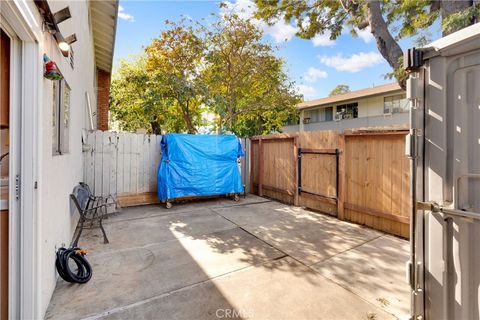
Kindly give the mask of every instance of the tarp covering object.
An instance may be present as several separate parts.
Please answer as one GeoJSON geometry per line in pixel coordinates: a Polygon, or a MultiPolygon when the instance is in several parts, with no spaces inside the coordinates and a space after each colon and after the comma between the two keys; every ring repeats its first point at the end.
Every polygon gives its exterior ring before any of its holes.
{"type": "Polygon", "coordinates": [[[158,188],[158,199],[166,200],[189,196],[207,196],[240,193],[244,192],[237,160],[244,155],[240,141],[235,135],[202,135],[180,134],[167,134],[162,137],[161,144],[162,156],[157,176],[158,188]]]}

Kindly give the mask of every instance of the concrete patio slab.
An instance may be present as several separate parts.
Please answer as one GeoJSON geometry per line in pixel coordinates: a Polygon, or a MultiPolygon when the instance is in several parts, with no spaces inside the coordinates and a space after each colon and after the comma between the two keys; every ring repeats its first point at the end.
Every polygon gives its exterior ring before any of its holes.
{"type": "Polygon", "coordinates": [[[334,218],[261,198],[250,197],[238,203],[225,200],[180,204],[169,210],[156,206],[128,208],[109,219],[106,227],[111,243],[105,246],[99,229],[86,230],[80,241],[80,246],[90,251],[88,258],[93,268],[93,276],[89,283],[82,285],[71,285],[59,279],[46,315],[46,319],[97,319],[101,318],[136,319],[217,319],[229,317],[249,319],[388,319],[407,310],[409,303],[405,301],[404,282],[399,275],[404,268],[404,259],[392,257],[406,242],[360,226],[340,221],[334,218]],[[395,284],[389,282],[394,269],[396,273],[391,279],[395,284]]]}
{"type": "Polygon", "coordinates": [[[194,201],[187,201],[179,203],[174,203],[171,209],[166,209],[164,204],[157,204],[124,208],[121,209],[120,213],[115,214],[111,219],[106,219],[105,222],[107,224],[112,221],[116,222],[126,220],[143,218],[164,215],[168,215],[174,213],[180,213],[193,211],[197,211],[200,209],[226,208],[231,207],[242,206],[248,204],[265,203],[272,202],[271,200],[253,195],[249,195],[246,197],[241,196],[238,202],[236,202],[231,199],[226,198],[198,200],[194,201]]]}
{"type": "Polygon", "coordinates": [[[409,315],[409,306],[410,296],[409,287],[406,282],[405,277],[405,265],[409,258],[409,247],[408,242],[394,237],[385,235],[356,248],[340,254],[326,261],[313,265],[312,268],[316,270],[321,274],[344,287],[359,295],[373,304],[375,304],[402,319],[407,319],[409,315]]]}
{"type": "Polygon", "coordinates": [[[154,319],[160,317],[164,319],[190,319],[205,320],[214,318],[257,319],[357,319],[394,319],[394,317],[377,307],[366,302],[357,296],[346,290],[288,257],[283,259],[265,263],[261,266],[249,268],[165,295],[154,297],[146,301],[116,309],[94,317],[94,319],[154,319]]]}
{"type": "Polygon", "coordinates": [[[79,242],[79,246],[89,248],[90,254],[106,253],[121,249],[145,246],[145,245],[163,242],[184,236],[179,230],[186,232],[191,236],[235,228],[236,225],[219,216],[209,209],[206,208],[193,211],[141,218],[115,221],[114,219],[110,219],[110,223],[104,225],[110,244],[106,245],[103,242],[103,235],[99,228],[84,230],[84,235],[79,242]]]}
{"type": "Polygon", "coordinates": [[[249,204],[243,206],[227,207],[213,208],[212,210],[229,220],[240,226],[245,226],[249,225],[256,226],[268,224],[279,219],[284,220],[290,218],[294,219],[294,215],[286,212],[285,208],[289,208],[288,206],[277,202],[269,201],[269,202],[249,204]]]}
{"type": "Polygon", "coordinates": [[[89,257],[94,273],[92,279],[85,285],[72,285],[59,280],[46,315],[46,319],[77,319],[100,313],[119,306],[127,305],[197,283],[250,266],[281,257],[281,253],[265,243],[246,233],[240,229],[236,228],[205,235],[196,239],[187,238],[168,241],[140,248],[120,250],[110,253],[89,257]]]}
{"type": "Polygon", "coordinates": [[[312,212],[298,207],[293,207],[274,202],[265,204],[249,205],[237,208],[226,208],[214,209],[214,211],[225,217],[266,242],[272,245],[305,264],[310,265],[327,259],[339,253],[350,249],[383,235],[383,233],[351,223],[340,221],[333,217],[312,212]]]}

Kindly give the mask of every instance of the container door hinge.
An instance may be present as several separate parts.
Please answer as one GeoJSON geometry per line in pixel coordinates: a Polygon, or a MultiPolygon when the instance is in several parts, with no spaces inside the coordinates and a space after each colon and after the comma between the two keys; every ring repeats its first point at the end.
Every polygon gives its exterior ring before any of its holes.
{"type": "Polygon", "coordinates": [[[21,180],[20,175],[17,174],[15,177],[15,196],[16,200],[18,200],[20,199],[21,187],[21,180]]]}

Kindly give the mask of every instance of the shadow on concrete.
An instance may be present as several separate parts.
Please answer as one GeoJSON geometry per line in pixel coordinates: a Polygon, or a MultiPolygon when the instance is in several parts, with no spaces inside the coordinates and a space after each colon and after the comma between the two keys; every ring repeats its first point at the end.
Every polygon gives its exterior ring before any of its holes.
{"type": "MultiPolygon", "coordinates": [[[[151,319],[155,318],[168,319],[271,318],[351,318],[368,319],[371,312],[378,319],[389,319],[390,315],[327,279],[305,264],[310,256],[317,257],[327,254],[331,255],[341,249],[341,237],[330,242],[342,230],[334,231],[334,223],[325,217],[272,202],[252,204],[242,203],[230,207],[223,204],[215,204],[191,206],[164,213],[163,208],[144,207],[149,213],[142,212],[141,208],[128,209],[116,216],[112,217],[106,227],[111,243],[107,245],[101,243],[101,232],[96,229],[86,231],[80,242],[81,247],[91,250],[88,257],[93,268],[93,276],[90,282],[84,285],[69,284],[59,279],[45,319],[151,319]],[[295,251],[302,252],[295,257],[295,251]],[[322,247],[321,241],[327,242],[322,247]]],[[[352,236],[361,238],[361,234],[352,236]]],[[[343,226],[347,231],[349,226],[343,226]]]]}

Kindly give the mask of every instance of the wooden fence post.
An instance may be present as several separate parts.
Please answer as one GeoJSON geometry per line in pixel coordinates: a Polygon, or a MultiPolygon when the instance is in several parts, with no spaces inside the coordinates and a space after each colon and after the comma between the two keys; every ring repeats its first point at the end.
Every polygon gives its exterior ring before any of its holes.
{"type": "Polygon", "coordinates": [[[293,140],[293,145],[294,165],[294,205],[298,207],[298,196],[299,198],[298,189],[298,178],[301,173],[302,172],[298,172],[298,153],[297,138],[296,136],[293,140]]]}
{"type": "Polygon", "coordinates": [[[258,194],[259,196],[263,196],[263,180],[264,168],[263,145],[262,138],[259,138],[259,144],[258,148],[259,152],[258,157],[258,175],[259,173],[258,182],[258,194]]]}
{"type": "Polygon", "coordinates": [[[339,220],[344,220],[344,202],[345,170],[345,135],[340,133],[338,143],[339,154],[338,169],[338,181],[337,212],[337,216],[339,220]]]}
{"type": "Polygon", "coordinates": [[[255,189],[255,183],[254,185],[255,179],[255,155],[253,145],[253,140],[250,139],[250,157],[249,155],[250,163],[250,168],[249,166],[250,174],[250,191],[248,192],[254,193],[255,189]]]}

